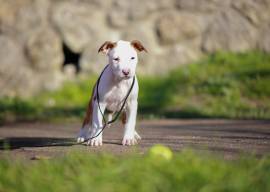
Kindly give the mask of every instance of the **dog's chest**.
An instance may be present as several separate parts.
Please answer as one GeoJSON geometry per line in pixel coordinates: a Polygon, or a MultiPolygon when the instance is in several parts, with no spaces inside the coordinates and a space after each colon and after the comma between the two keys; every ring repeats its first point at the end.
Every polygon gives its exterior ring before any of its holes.
{"type": "Polygon", "coordinates": [[[104,98],[107,105],[107,109],[111,111],[115,111],[120,109],[121,106],[124,99],[125,98],[128,91],[128,85],[125,83],[123,83],[116,86],[114,86],[106,93],[104,98]]]}

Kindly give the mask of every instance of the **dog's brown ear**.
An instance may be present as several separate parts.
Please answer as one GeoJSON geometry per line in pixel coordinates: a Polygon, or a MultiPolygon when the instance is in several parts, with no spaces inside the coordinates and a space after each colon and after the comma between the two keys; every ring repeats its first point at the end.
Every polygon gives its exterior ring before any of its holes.
{"type": "Polygon", "coordinates": [[[102,44],[98,51],[99,52],[97,53],[102,52],[106,54],[108,53],[108,51],[116,46],[116,43],[115,42],[107,41],[106,42],[102,44]]]}
{"type": "Polygon", "coordinates": [[[137,40],[133,40],[132,42],[131,40],[131,44],[136,50],[141,52],[142,51],[148,52],[144,46],[143,46],[141,42],[137,40]]]}

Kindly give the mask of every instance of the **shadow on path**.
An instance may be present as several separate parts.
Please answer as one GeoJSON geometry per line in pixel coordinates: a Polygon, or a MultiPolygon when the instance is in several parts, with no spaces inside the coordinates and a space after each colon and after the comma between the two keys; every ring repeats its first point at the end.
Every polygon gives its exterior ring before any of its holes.
{"type": "MultiPolygon", "coordinates": [[[[58,138],[40,137],[12,137],[8,138],[2,139],[0,141],[0,150],[11,150],[18,149],[26,147],[47,147],[66,146],[81,145],[85,145],[85,143],[81,144],[78,144],[75,140],[74,138],[58,138]]],[[[103,141],[103,143],[108,144],[120,145],[119,143],[115,142],[107,141],[103,141]]]]}
{"type": "Polygon", "coordinates": [[[44,147],[63,146],[70,146],[76,144],[74,138],[57,138],[37,137],[31,137],[33,138],[27,137],[10,137],[12,138],[7,138],[0,140],[0,150],[10,149],[9,150],[17,149],[25,147],[44,147]]]}

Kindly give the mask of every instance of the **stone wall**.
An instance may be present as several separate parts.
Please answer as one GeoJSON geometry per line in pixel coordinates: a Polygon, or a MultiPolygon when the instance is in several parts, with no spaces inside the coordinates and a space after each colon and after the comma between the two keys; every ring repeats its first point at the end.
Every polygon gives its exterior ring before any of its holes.
{"type": "Polygon", "coordinates": [[[0,96],[27,96],[32,95],[42,90],[52,90],[58,88],[66,78],[70,78],[78,69],[81,74],[89,75],[100,72],[106,63],[106,56],[97,54],[97,50],[102,43],[107,40],[115,41],[119,39],[130,40],[137,39],[141,41],[148,50],[148,54],[141,54],[138,72],[142,74],[158,75],[163,74],[180,65],[199,59],[202,55],[222,50],[226,51],[243,52],[248,50],[259,49],[266,52],[270,52],[270,0],[0,0],[0,96]],[[64,54],[63,45],[74,55],[64,54]],[[75,63],[76,67],[68,64],[69,61],[75,63]]]}

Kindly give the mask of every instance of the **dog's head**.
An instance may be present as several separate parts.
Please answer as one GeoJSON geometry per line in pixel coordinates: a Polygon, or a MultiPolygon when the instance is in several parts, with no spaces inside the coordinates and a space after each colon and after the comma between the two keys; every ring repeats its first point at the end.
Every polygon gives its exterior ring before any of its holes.
{"type": "Polygon", "coordinates": [[[120,79],[127,79],[133,77],[135,74],[137,64],[138,60],[137,51],[141,52],[142,51],[147,51],[141,43],[140,41],[136,40],[130,41],[132,42],[124,41],[121,40],[117,42],[113,42],[107,41],[102,45],[98,51],[98,52],[102,52],[108,55],[109,61],[109,63],[111,66],[113,74],[120,79]]]}

